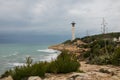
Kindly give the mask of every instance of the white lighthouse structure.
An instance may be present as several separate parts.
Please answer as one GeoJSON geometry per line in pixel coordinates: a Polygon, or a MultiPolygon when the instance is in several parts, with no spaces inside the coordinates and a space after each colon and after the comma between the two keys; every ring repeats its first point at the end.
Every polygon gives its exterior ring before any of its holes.
{"type": "Polygon", "coordinates": [[[70,24],[72,24],[72,40],[71,40],[72,42],[75,38],[75,25],[76,23],[74,21],[70,24]]]}

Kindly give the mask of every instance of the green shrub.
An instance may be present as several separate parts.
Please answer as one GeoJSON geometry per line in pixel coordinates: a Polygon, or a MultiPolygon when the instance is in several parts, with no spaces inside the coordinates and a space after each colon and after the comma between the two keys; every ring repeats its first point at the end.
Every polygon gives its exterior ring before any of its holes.
{"type": "Polygon", "coordinates": [[[84,53],[83,56],[85,58],[91,57],[90,56],[90,51],[88,51],[84,53]]]}
{"type": "Polygon", "coordinates": [[[13,70],[11,74],[14,80],[19,80],[27,78],[30,76],[37,76],[44,77],[46,70],[47,65],[46,64],[48,63],[42,62],[38,62],[40,63],[36,63],[33,65],[29,66],[25,66],[17,67],[13,70]]]}
{"type": "Polygon", "coordinates": [[[96,56],[90,61],[91,62],[89,63],[102,65],[111,64],[111,56],[109,55],[104,55],[100,56],[96,56]]]}
{"type": "Polygon", "coordinates": [[[67,51],[63,51],[57,58],[55,61],[52,61],[48,68],[48,72],[53,73],[67,73],[77,71],[80,65],[75,56],[71,54],[68,54],[67,51]]]}
{"type": "Polygon", "coordinates": [[[8,77],[11,73],[11,70],[7,70],[9,71],[5,71],[4,74],[1,75],[0,78],[8,77]]]}
{"type": "Polygon", "coordinates": [[[26,65],[29,67],[32,63],[33,61],[31,57],[27,57],[26,60],[26,65]]]}
{"type": "Polygon", "coordinates": [[[112,61],[111,61],[113,65],[117,65],[120,66],[120,47],[118,47],[115,51],[112,56],[112,61]]]}

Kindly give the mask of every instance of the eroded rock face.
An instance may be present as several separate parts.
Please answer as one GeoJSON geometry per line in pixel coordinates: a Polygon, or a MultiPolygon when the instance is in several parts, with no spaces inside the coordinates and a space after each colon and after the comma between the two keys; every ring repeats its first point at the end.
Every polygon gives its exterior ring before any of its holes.
{"type": "Polygon", "coordinates": [[[1,80],[13,80],[11,76],[7,76],[9,77],[6,77],[2,79],[0,79],[1,80]]]}
{"type": "Polygon", "coordinates": [[[76,53],[87,50],[88,49],[80,48],[81,45],[85,45],[87,43],[85,43],[80,40],[76,40],[78,41],[71,43],[73,44],[66,44],[68,43],[63,44],[63,43],[55,45],[48,47],[49,49],[53,49],[62,51],[63,50],[67,50],[71,52],[76,52],[76,53]],[[79,46],[79,47],[78,48],[78,46],[79,46]]]}
{"type": "Polygon", "coordinates": [[[27,79],[29,80],[43,80],[38,76],[32,76],[27,79]]]}

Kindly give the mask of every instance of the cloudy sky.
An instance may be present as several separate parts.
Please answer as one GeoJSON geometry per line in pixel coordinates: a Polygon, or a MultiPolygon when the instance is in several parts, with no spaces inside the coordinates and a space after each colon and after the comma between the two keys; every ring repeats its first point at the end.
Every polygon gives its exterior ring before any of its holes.
{"type": "Polygon", "coordinates": [[[101,33],[101,28],[102,18],[104,17],[106,21],[108,29],[106,30],[109,32],[116,32],[120,31],[120,0],[0,0],[0,40],[8,39],[12,37],[13,40],[15,36],[22,38],[26,38],[26,36],[30,38],[31,36],[38,37],[45,36],[50,38],[53,37],[54,39],[60,37],[58,38],[62,37],[62,39],[67,38],[71,38],[71,22],[74,21],[77,23],[76,26],[76,36],[78,37],[82,37],[86,35],[86,31],[88,31],[89,34],[96,34],[101,33]]]}

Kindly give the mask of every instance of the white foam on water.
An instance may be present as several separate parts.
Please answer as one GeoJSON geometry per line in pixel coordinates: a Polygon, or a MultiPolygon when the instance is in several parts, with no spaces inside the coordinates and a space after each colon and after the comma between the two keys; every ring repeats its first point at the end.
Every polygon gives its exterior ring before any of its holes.
{"type": "Polygon", "coordinates": [[[37,51],[50,53],[58,53],[59,51],[51,49],[44,49],[42,50],[37,50],[37,51]]]}
{"type": "Polygon", "coordinates": [[[56,59],[57,57],[61,52],[57,50],[51,49],[45,49],[41,50],[37,50],[37,51],[51,53],[43,57],[44,58],[39,61],[46,61],[50,62],[52,60],[56,59]]]}
{"type": "Polygon", "coordinates": [[[9,65],[14,66],[26,66],[26,64],[24,63],[19,63],[15,62],[17,63],[8,63],[9,65]]]}
{"type": "MultiPolygon", "coordinates": [[[[46,55],[42,55],[42,58],[41,59],[37,57],[31,57],[33,59],[33,62],[35,60],[35,61],[38,61],[38,59],[39,59],[39,61],[47,61],[47,62],[50,62],[52,60],[56,59],[57,57],[61,52],[56,50],[53,50],[53,49],[43,49],[43,50],[36,50],[41,52],[47,52],[47,53],[51,53],[46,55]],[[36,60],[35,59],[36,59],[36,60]]],[[[25,63],[13,62],[12,63],[8,63],[8,65],[10,65],[11,67],[15,67],[15,66],[26,66],[26,64],[25,63]]],[[[13,56],[14,55],[14,56],[18,54],[18,52],[15,53],[7,56],[5,57],[13,56]]],[[[30,55],[25,55],[25,57],[29,57],[30,55]]]]}
{"type": "Polygon", "coordinates": [[[53,53],[55,54],[50,54],[46,56],[42,59],[39,61],[45,61],[49,62],[56,59],[59,54],[53,53]]]}
{"type": "Polygon", "coordinates": [[[5,55],[1,57],[5,57],[3,58],[8,57],[9,57],[18,55],[19,53],[15,51],[13,54],[5,55]]]}

